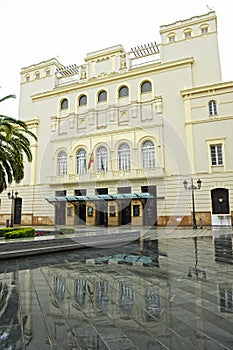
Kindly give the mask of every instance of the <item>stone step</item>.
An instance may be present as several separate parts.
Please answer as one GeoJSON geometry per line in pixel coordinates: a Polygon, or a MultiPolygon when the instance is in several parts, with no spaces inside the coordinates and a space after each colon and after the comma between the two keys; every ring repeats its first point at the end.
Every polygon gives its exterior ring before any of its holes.
{"type": "Polygon", "coordinates": [[[62,251],[67,250],[78,249],[88,247],[104,247],[130,243],[135,240],[139,239],[140,235],[140,231],[133,232],[109,233],[93,235],[77,236],[75,235],[71,237],[57,236],[47,238],[43,237],[40,239],[39,237],[35,238],[31,238],[26,240],[21,239],[17,239],[8,242],[5,240],[0,242],[0,259],[7,259],[7,258],[39,254],[62,251]]]}

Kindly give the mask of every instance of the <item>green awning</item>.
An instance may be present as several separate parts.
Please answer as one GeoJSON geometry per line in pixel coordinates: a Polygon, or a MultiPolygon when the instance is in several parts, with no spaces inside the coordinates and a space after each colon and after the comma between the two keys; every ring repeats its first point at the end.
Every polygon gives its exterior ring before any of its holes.
{"type": "Polygon", "coordinates": [[[145,192],[143,193],[135,193],[136,196],[138,196],[138,198],[143,199],[149,199],[156,198],[154,196],[149,193],[145,192]]]}
{"type": "Polygon", "coordinates": [[[106,200],[104,201],[111,200],[120,200],[129,199],[127,200],[136,199],[151,199],[155,198],[154,196],[149,193],[127,193],[123,194],[103,194],[99,195],[79,196],[68,196],[52,197],[48,197],[44,198],[49,202],[51,203],[62,202],[68,202],[93,201],[106,200]]]}

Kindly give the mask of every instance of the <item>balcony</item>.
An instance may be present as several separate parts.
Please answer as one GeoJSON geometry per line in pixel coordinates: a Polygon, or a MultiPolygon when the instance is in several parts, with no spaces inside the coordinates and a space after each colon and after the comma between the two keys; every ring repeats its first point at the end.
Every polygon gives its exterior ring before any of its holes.
{"type": "Polygon", "coordinates": [[[78,175],[76,174],[60,176],[51,176],[49,179],[49,185],[54,185],[63,184],[61,185],[76,183],[85,183],[99,181],[118,181],[122,179],[139,179],[164,177],[164,169],[161,167],[157,167],[152,169],[134,169],[122,171],[115,170],[104,172],[96,172],[92,169],[86,173],[78,175]]]}

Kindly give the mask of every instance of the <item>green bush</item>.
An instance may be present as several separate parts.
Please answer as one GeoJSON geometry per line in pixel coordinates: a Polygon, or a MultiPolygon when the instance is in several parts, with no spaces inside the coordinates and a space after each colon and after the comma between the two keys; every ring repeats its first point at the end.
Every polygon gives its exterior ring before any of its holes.
{"type": "Polygon", "coordinates": [[[0,228],[0,237],[4,237],[6,235],[4,234],[10,232],[15,231],[21,229],[20,227],[10,227],[6,228],[0,228]]]}
{"type": "Polygon", "coordinates": [[[19,228],[19,229],[8,232],[6,232],[4,236],[6,240],[7,239],[26,238],[30,237],[34,237],[35,235],[35,229],[33,228],[19,228]]]}
{"type": "Polygon", "coordinates": [[[75,232],[74,228],[60,228],[60,234],[73,234],[75,232]]]}

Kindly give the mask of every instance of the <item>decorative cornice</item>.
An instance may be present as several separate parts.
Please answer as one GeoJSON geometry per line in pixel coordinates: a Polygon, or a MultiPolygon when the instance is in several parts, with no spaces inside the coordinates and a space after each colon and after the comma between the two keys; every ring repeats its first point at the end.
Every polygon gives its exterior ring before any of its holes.
{"type": "Polygon", "coordinates": [[[174,61],[164,63],[158,62],[139,67],[135,67],[128,71],[123,74],[116,74],[116,73],[112,76],[110,75],[104,78],[98,77],[100,78],[94,78],[90,81],[78,83],[76,82],[67,86],[57,87],[50,91],[45,92],[37,94],[32,96],[32,101],[39,100],[56,95],[68,93],[83,89],[84,88],[86,89],[93,86],[103,85],[103,83],[109,83],[113,81],[124,80],[137,76],[158,72],[163,71],[170,70],[174,70],[180,67],[190,66],[195,62],[193,57],[188,58],[182,59],[174,61]]]}
{"type": "Polygon", "coordinates": [[[40,122],[39,117],[36,117],[36,118],[26,121],[27,126],[30,127],[35,127],[36,126],[37,127],[38,126],[40,122]]]}
{"type": "Polygon", "coordinates": [[[59,68],[63,67],[61,63],[60,64],[56,58],[52,58],[52,59],[40,62],[39,63],[30,65],[31,66],[21,68],[21,70],[20,74],[23,75],[29,72],[33,71],[37,69],[45,68],[51,65],[54,65],[59,68]]]}
{"type": "MultiPolygon", "coordinates": [[[[89,132],[91,133],[86,132],[85,134],[78,134],[78,140],[84,139],[85,140],[88,136],[89,138],[96,137],[98,134],[98,137],[106,136],[106,135],[110,137],[110,133],[109,130],[101,130],[103,131],[98,131],[98,133],[94,132],[89,132]]],[[[132,132],[132,133],[136,131],[141,131],[142,127],[138,126],[132,126],[134,127],[129,127],[125,129],[120,128],[116,130],[111,130],[111,134],[113,135],[124,134],[126,135],[132,132]]],[[[162,120],[161,122],[151,125],[152,124],[144,125],[143,125],[143,129],[154,130],[158,130],[158,128],[164,128],[164,124],[162,120]]],[[[74,136],[69,136],[65,137],[57,136],[59,137],[54,138],[49,142],[54,143],[59,143],[62,141],[67,141],[74,140],[74,136]]]]}
{"type": "Polygon", "coordinates": [[[228,120],[233,120],[233,114],[232,116],[216,117],[210,117],[207,119],[203,119],[188,121],[185,122],[185,126],[192,125],[196,125],[203,124],[207,123],[220,122],[228,120]]]}
{"type": "Polygon", "coordinates": [[[203,96],[204,95],[209,95],[211,92],[211,94],[215,92],[219,93],[220,90],[224,90],[231,89],[233,90],[233,81],[228,81],[230,82],[224,82],[208,85],[196,87],[190,89],[182,90],[181,93],[182,97],[198,97],[199,95],[203,96]]]}
{"type": "Polygon", "coordinates": [[[85,59],[86,63],[87,62],[91,60],[95,60],[101,58],[102,58],[105,56],[109,56],[113,55],[117,53],[121,53],[119,54],[125,53],[124,49],[122,45],[118,45],[110,47],[97,51],[88,53],[85,59]]]}
{"type": "Polygon", "coordinates": [[[208,21],[212,20],[216,20],[216,16],[214,11],[213,11],[204,15],[196,16],[184,20],[180,20],[170,24],[160,26],[160,34],[162,34],[175,30],[186,27],[190,25],[194,25],[202,23],[208,21]]]}

